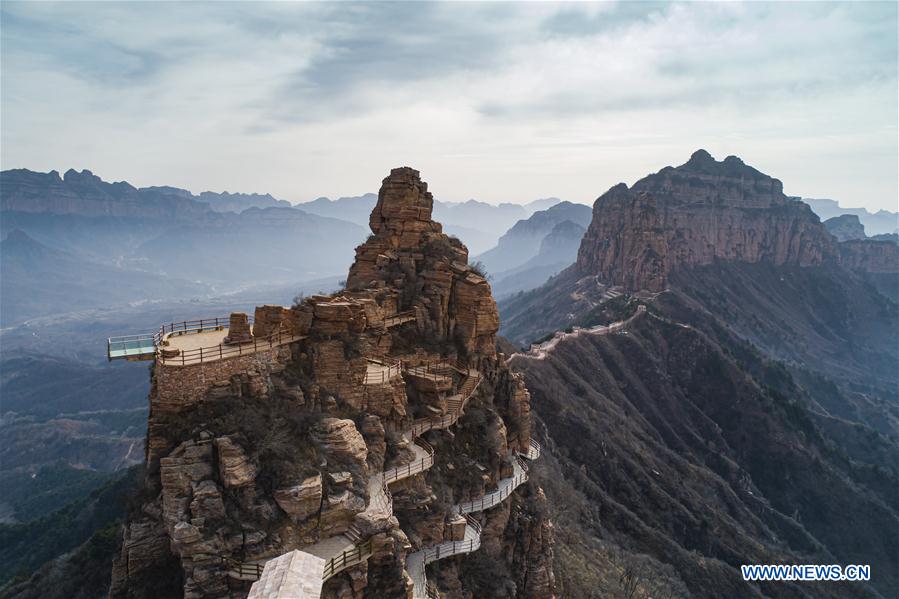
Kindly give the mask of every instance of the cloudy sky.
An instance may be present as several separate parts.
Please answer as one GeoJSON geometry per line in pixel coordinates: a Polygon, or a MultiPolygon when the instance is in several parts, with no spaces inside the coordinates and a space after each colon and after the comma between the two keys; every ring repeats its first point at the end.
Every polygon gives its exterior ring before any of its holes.
{"type": "Polygon", "coordinates": [[[2,168],[89,169],[107,180],[126,180],[138,186],[167,184],[199,190],[265,192],[293,201],[374,191],[391,167],[406,164],[419,169],[439,199],[523,202],[549,196],[589,203],[609,187],[686,160],[700,146],[721,160],[729,153],[784,181],[787,194],[839,199],[844,205],[897,210],[897,131],[897,3],[881,3],[531,3],[327,3],[165,3],[16,3],[2,2],[2,168]]]}

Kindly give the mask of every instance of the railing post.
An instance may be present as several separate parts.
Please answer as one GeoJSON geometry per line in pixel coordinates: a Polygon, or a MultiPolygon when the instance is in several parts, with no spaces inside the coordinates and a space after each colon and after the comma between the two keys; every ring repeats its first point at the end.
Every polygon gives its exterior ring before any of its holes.
{"type": "Polygon", "coordinates": [[[199,348],[199,358],[201,364],[203,361],[203,347],[199,348]]]}

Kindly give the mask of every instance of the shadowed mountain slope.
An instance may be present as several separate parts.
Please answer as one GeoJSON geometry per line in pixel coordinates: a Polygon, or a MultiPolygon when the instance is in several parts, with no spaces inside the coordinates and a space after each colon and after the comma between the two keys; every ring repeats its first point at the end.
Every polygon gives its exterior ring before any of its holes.
{"type": "Polygon", "coordinates": [[[680,167],[667,167],[629,187],[619,184],[598,199],[576,263],[541,287],[501,303],[502,333],[523,345],[559,329],[590,328],[639,315],[619,332],[597,329],[561,336],[509,362],[526,377],[552,458],[539,471],[557,523],[557,576],[565,596],[650,597],[823,597],[894,596],[899,588],[899,397],[898,308],[896,298],[897,265],[893,251],[868,240],[837,243],[807,206],[783,195],[781,183],[731,157],[719,163],[702,150],[680,167]],[[877,573],[870,584],[743,583],[738,566],[752,563],[864,563],[877,573]],[[648,306],[648,314],[637,314],[639,304],[648,306]]]}
{"type": "Polygon", "coordinates": [[[558,526],[557,554],[571,559],[557,559],[557,573],[565,597],[623,596],[619,581],[606,579],[609,567],[624,570],[640,565],[639,556],[650,556],[633,574],[640,586],[662,585],[653,596],[734,597],[844,597],[889,595],[896,590],[897,552],[899,545],[895,470],[849,460],[832,440],[822,434],[801,404],[808,401],[786,371],[741,344],[725,347],[693,328],[646,316],[636,319],[624,335],[582,336],[563,341],[543,360],[515,358],[511,365],[524,374],[554,458],[538,469],[558,526]],[[739,566],[745,563],[871,563],[878,574],[874,585],[749,584],[741,581],[739,566]],[[681,583],[689,592],[676,591],[681,583]]]}

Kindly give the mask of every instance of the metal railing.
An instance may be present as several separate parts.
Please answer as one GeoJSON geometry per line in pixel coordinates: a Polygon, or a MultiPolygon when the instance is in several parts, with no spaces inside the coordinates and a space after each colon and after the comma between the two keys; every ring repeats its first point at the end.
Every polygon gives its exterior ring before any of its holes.
{"type": "Polygon", "coordinates": [[[253,337],[252,341],[230,345],[219,344],[215,346],[196,348],[185,350],[170,350],[164,347],[159,347],[157,359],[159,363],[166,365],[176,365],[184,366],[239,356],[253,354],[261,350],[269,350],[282,345],[303,339],[303,336],[292,335],[281,329],[270,335],[262,338],[253,337]]]}
{"type": "Polygon", "coordinates": [[[444,429],[455,424],[464,412],[464,408],[467,402],[473,395],[481,381],[480,375],[467,377],[459,390],[465,392],[458,394],[458,405],[447,411],[447,413],[440,416],[419,418],[413,421],[411,432],[413,437],[421,435],[429,430],[438,429],[444,429]],[[468,383],[475,378],[473,384],[468,383]]]}
{"type": "Polygon", "coordinates": [[[372,555],[372,539],[368,540],[354,547],[343,552],[339,555],[327,560],[323,574],[322,580],[324,581],[347,568],[361,563],[372,555]]]}
{"type": "Polygon", "coordinates": [[[385,478],[382,472],[381,479],[381,487],[383,493],[386,498],[386,504],[384,507],[385,512],[389,512],[392,516],[393,512],[393,497],[388,485],[388,482],[385,478]]]}
{"type": "Polygon", "coordinates": [[[264,568],[264,563],[247,563],[223,556],[221,560],[227,571],[228,576],[242,580],[254,581],[260,579],[264,568]]]}
{"type": "Polygon", "coordinates": [[[476,500],[462,503],[455,506],[457,512],[461,514],[465,514],[482,511],[493,507],[503,502],[515,489],[528,480],[527,464],[517,454],[513,458],[517,464],[520,470],[509,479],[501,479],[498,490],[492,493],[487,494],[476,500]]]}
{"type": "MultiPolygon", "coordinates": [[[[382,499],[378,499],[373,495],[370,497],[369,504],[365,511],[370,512],[374,508],[387,513],[393,514],[393,499],[387,481],[384,476],[384,472],[374,475],[379,478],[378,483],[382,499]]],[[[351,539],[354,544],[359,544],[362,539],[362,533],[355,524],[351,524],[345,535],[351,539]]]]}
{"type": "Polygon", "coordinates": [[[410,364],[406,364],[406,371],[413,375],[423,377],[432,376],[449,377],[452,371],[456,369],[456,360],[438,359],[436,360],[431,360],[414,365],[410,364]]]}
{"type": "Polygon", "coordinates": [[[541,447],[537,441],[531,438],[529,442],[529,447],[526,453],[521,454],[527,459],[533,461],[539,459],[541,452],[541,447]]]}
{"type": "Polygon", "coordinates": [[[467,527],[473,528],[472,538],[460,541],[450,541],[437,544],[424,550],[424,564],[428,564],[441,559],[455,555],[465,553],[469,553],[479,549],[481,542],[481,524],[465,513],[466,522],[467,527]]]}
{"type": "Polygon", "coordinates": [[[403,466],[388,470],[383,473],[384,480],[387,484],[404,479],[428,469],[433,466],[435,459],[435,451],[431,445],[422,439],[415,438],[413,442],[424,450],[428,455],[403,466]]]}
{"type": "MultiPolygon", "coordinates": [[[[223,317],[216,317],[167,323],[160,326],[159,333],[161,339],[167,334],[187,334],[198,333],[213,330],[221,330],[230,325],[230,315],[223,317]]],[[[248,322],[253,323],[253,316],[248,315],[248,322]]]]}
{"type": "MultiPolygon", "coordinates": [[[[363,562],[372,555],[372,540],[369,539],[326,561],[322,577],[323,582],[327,580],[343,570],[363,562]]],[[[220,557],[230,577],[248,581],[255,581],[260,579],[265,567],[265,562],[241,562],[232,558],[220,557]]]]}
{"type": "Polygon", "coordinates": [[[363,385],[369,385],[384,384],[398,377],[402,374],[404,367],[403,362],[398,360],[394,361],[383,359],[376,359],[368,358],[367,362],[385,367],[377,372],[371,372],[366,370],[365,376],[363,380],[363,385]]]}

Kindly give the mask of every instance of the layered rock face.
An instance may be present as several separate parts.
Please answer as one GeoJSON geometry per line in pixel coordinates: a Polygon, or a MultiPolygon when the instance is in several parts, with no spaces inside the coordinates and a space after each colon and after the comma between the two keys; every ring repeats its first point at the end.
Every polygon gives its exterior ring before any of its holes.
{"type": "MultiPolygon", "coordinates": [[[[530,399],[521,377],[512,373],[496,350],[497,310],[488,282],[468,265],[468,250],[431,219],[432,198],[416,170],[400,167],[385,179],[371,220],[372,236],[358,247],[346,290],[332,296],[314,295],[289,308],[260,305],[251,331],[235,316],[239,336],[269,340],[287,336],[288,342],[278,347],[241,345],[251,352],[228,358],[211,351],[211,361],[176,365],[159,359],[154,367],[147,441],[147,481],[125,528],[123,547],[114,567],[110,597],[245,597],[264,563],[295,552],[327,555],[332,546],[364,547],[365,558],[325,580],[320,596],[333,599],[411,597],[414,587],[406,556],[439,542],[465,537],[468,526],[453,506],[483,497],[512,475],[517,454],[527,453],[531,444],[530,399]],[[420,465],[425,446],[433,448],[434,464],[402,477],[385,492],[382,473],[420,465]],[[159,589],[159,580],[169,581],[178,591],[159,589]]],[[[490,580],[466,575],[464,554],[432,565],[445,598],[490,597],[494,583],[517,589],[511,597],[553,598],[552,529],[540,488],[524,482],[500,509],[472,514],[484,524],[480,540],[505,573],[490,580]]]]}
{"type": "Polygon", "coordinates": [[[442,233],[441,225],[431,219],[433,198],[415,170],[404,167],[391,170],[391,175],[385,178],[370,220],[373,235],[356,250],[356,260],[348,272],[347,289],[354,290],[368,288],[401,290],[399,301],[401,310],[414,309],[421,318],[419,322],[423,333],[439,342],[456,341],[458,350],[464,355],[480,358],[495,354],[495,335],[499,327],[498,311],[486,278],[468,266],[468,251],[461,242],[442,233]]]}
{"type": "Polygon", "coordinates": [[[899,273],[899,247],[891,241],[868,239],[856,239],[842,242],[838,244],[841,264],[848,268],[855,270],[871,273],[887,274],[892,273],[899,273]]]}
{"type": "Polygon", "coordinates": [[[634,290],[660,291],[666,287],[670,273],[685,266],[710,264],[717,260],[813,266],[839,259],[829,235],[809,207],[784,195],[781,182],[745,165],[739,158],[731,156],[719,163],[703,150],[698,150],[684,166],[666,168],[637,182],[630,188],[623,184],[616,185],[594,203],[593,220],[581,244],[577,264],[582,271],[634,290]]]}

